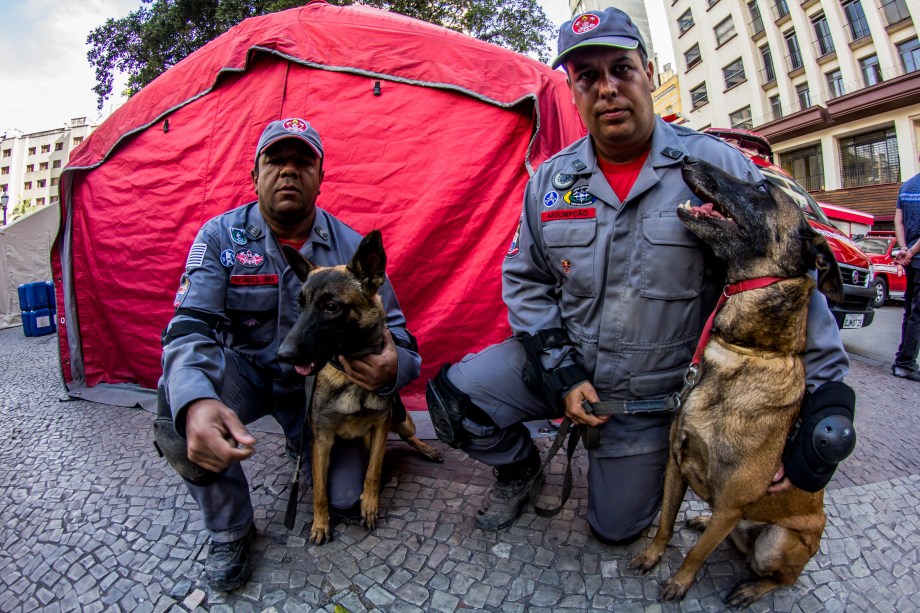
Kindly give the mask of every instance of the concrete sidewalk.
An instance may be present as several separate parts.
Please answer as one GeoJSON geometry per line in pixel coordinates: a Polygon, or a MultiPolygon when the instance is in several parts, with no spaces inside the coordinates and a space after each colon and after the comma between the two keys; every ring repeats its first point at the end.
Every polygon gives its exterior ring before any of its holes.
{"type": "MultiPolygon", "coordinates": [[[[577,455],[575,492],[562,514],[548,521],[527,511],[511,528],[494,534],[475,529],[472,517],[493,477],[490,469],[435,441],[446,457],[444,465],[429,464],[400,442],[390,442],[379,526],[372,533],[357,525],[337,525],[332,544],[309,546],[310,492],[303,489],[296,528],[290,533],[282,524],[292,466],[283,454],[283,436],[260,432],[256,455],[247,464],[259,535],[255,548],[256,572],[247,586],[229,593],[209,592],[202,576],[208,540],[196,507],[180,480],[150,446],[151,413],[82,401],[58,402],[63,393],[54,337],[25,338],[20,327],[0,331],[0,416],[0,611],[332,611],[337,603],[351,611],[453,611],[461,609],[496,611],[715,611],[725,609],[721,599],[735,582],[751,575],[739,553],[725,543],[711,557],[683,602],[663,605],[657,599],[659,582],[675,570],[698,535],[681,526],[659,567],[644,577],[626,569],[626,563],[648,543],[647,537],[625,548],[601,545],[590,536],[586,522],[585,457],[577,455]]],[[[920,611],[920,448],[920,385],[892,377],[882,367],[854,361],[848,382],[857,390],[859,445],[826,492],[828,523],[820,550],[794,587],[778,590],[751,607],[757,611],[920,611]]],[[[543,492],[559,492],[564,459],[557,460],[543,492]]],[[[706,509],[702,502],[685,502],[679,520],[706,509]]],[[[539,440],[544,451],[551,439],[539,440]]]]}

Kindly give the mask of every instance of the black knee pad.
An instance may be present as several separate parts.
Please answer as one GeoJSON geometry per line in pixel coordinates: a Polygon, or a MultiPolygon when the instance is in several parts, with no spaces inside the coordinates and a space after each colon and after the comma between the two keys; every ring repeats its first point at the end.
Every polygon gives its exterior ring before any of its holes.
{"type": "Polygon", "coordinates": [[[793,485],[808,492],[816,492],[824,488],[830,481],[839,463],[851,454],[856,444],[856,435],[853,421],[855,413],[855,392],[843,382],[828,382],[806,396],[803,402],[796,431],[791,435],[784,451],[783,460],[786,473],[793,485]]]}
{"type": "Polygon", "coordinates": [[[169,407],[166,400],[164,387],[160,386],[158,390],[157,398],[158,402],[158,414],[153,424],[153,445],[159,456],[165,458],[169,464],[181,477],[194,485],[203,486],[209,485],[217,480],[219,474],[208,470],[191,461],[188,457],[187,444],[186,440],[178,434],[175,428],[169,407]]]}
{"type": "Polygon", "coordinates": [[[454,386],[449,380],[447,374],[450,364],[445,364],[434,378],[429,381],[426,387],[426,396],[430,418],[436,434],[440,440],[455,448],[459,447],[469,440],[469,434],[463,426],[462,421],[466,418],[483,425],[494,425],[491,419],[480,408],[473,404],[469,396],[454,386]]]}

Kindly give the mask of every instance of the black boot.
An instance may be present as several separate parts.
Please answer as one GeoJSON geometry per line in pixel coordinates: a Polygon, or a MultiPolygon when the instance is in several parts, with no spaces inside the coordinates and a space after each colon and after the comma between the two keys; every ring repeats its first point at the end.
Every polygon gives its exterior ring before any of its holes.
{"type": "Polygon", "coordinates": [[[495,467],[496,482],[488,492],[475,519],[475,525],[482,530],[500,530],[510,525],[519,517],[528,498],[531,480],[538,472],[537,483],[542,484],[543,478],[539,451],[533,446],[527,459],[513,464],[495,467]]]}
{"type": "Polygon", "coordinates": [[[211,542],[205,567],[206,573],[206,579],[210,588],[217,591],[227,591],[232,590],[244,584],[249,578],[252,572],[252,565],[250,551],[251,546],[255,540],[256,534],[255,526],[251,525],[249,530],[244,537],[236,541],[225,543],[211,542]]]}

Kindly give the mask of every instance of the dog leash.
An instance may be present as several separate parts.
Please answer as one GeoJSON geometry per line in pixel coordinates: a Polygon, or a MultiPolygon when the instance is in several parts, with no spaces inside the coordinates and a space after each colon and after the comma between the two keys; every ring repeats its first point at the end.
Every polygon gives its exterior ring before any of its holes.
{"type": "MultiPolygon", "coordinates": [[[[586,449],[595,448],[598,443],[596,429],[581,425],[575,425],[569,417],[565,417],[540,469],[527,483],[528,497],[538,517],[553,517],[561,511],[570,496],[573,485],[571,462],[579,440],[584,440],[586,449]],[[563,489],[560,505],[552,508],[541,507],[537,503],[540,487],[539,477],[548,467],[551,461],[561,448],[571,430],[566,450],[567,462],[563,480],[563,489]]],[[[684,376],[684,384],[680,392],[670,394],[662,400],[611,400],[594,403],[584,400],[582,406],[586,413],[597,415],[649,415],[670,413],[680,408],[686,396],[699,380],[701,359],[710,338],[715,316],[730,296],[749,290],[763,288],[786,279],[781,277],[760,277],[726,285],[704,327],[692,360],[684,376]]]]}
{"type": "Polygon", "coordinates": [[[284,519],[284,525],[289,530],[293,529],[297,511],[297,505],[299,501],[299,489],[302,465],[302,454],[306,438],[306,433],[309,427],[309,418],[316,386],[317,377],[316,373],[305,377],[305,407],[304,418],[297,448],[297,456],[294,476],[291,486],[284,519]]]}

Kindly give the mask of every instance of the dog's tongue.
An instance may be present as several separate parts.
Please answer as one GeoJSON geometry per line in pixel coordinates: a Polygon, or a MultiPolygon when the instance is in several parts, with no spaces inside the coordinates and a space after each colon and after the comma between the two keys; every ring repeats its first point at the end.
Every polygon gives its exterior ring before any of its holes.
{"type": "Polygon", "coordinates": [[[699,206],[699,211],[709,217],[720,219],[725,219],[724,215],[722,215],[719,211],[715,209],[713,203],[706,203],[699,206]]]}
{"type": "Polygon", "coordinates": [[[314,364],[310,363],[309,365],[295,365],[295,370],[299,375],[307,376],[311,375],[314,369],[314,364]]]}

